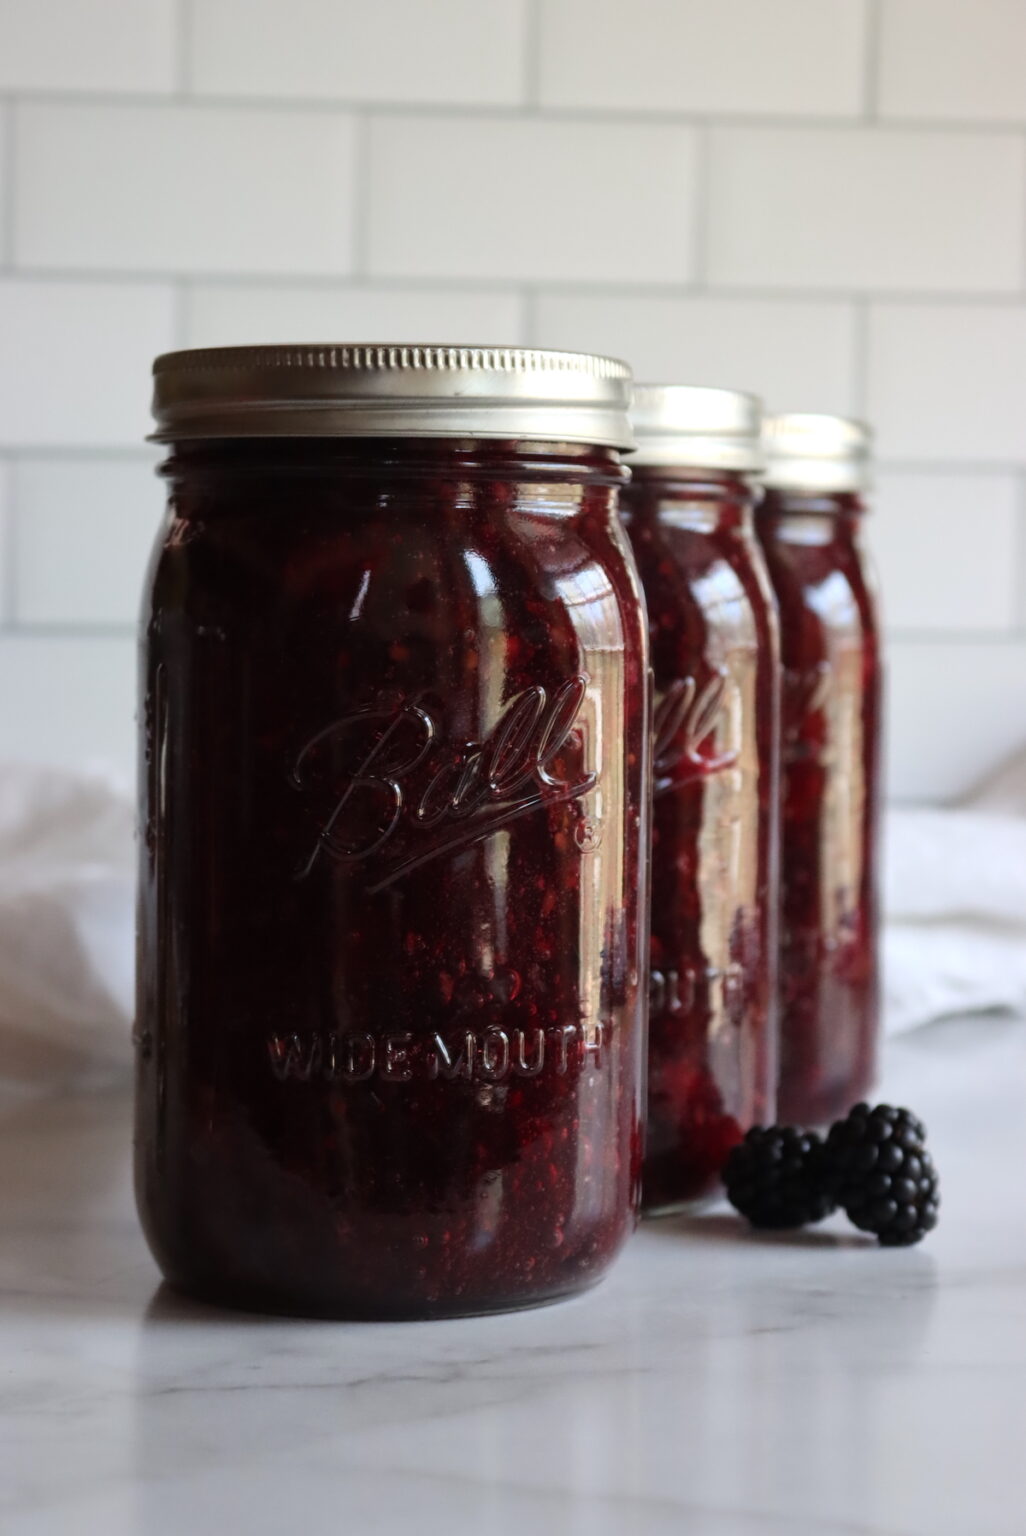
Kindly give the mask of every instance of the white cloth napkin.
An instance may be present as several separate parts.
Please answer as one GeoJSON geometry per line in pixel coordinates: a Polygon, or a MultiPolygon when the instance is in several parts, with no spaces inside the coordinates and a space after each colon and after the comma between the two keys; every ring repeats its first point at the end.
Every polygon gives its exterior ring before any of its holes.
{"type": "Polygon", "coordinates": [[[946,809],[894,808],[888,814],[885,833],[884,884],[884,1012],[886,1029],[894,1033],[947,1015],[1001,1008],[1026,1012],[1026,751],[1013,759],[960,805],[946,809]]]}
{"type": "Polygon", "coordinates": [[[100,1084],[126,1071],[130,1058],[134,949],[134,872],[133,813],[128,797],[102,777],[10,764],[0,766],[0,1081],[6,1088],[100,1084]]]}
{"type": "MultiPolygon", "coordinates": [[[[134,860],[132,803],[124,791],[103,777],[0,764],[0,1086],[7,1090],[99,1085],[128,1071],[133,1001],[134,860]]],[[[950,1014],[1002,1008],[1026,1011],[1026,752],[962,805],[947,809],[891,809],[886,824],[884,971],[886,1028],[896,1033],[950,1014]]]]}

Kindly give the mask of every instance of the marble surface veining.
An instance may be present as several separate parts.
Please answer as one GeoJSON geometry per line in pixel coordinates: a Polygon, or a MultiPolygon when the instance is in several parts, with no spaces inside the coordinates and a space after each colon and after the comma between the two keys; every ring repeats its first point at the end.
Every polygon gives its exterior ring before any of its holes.
{"type": "Polygon", "coordinates": [[[405,1532],[438,1536],[1023,1536],[1026,1510],[1026,1023],[983,1018],[937,1027],[890,1047],[885,1097],[910,1104],[927,1118],[945,1195],[940,1228],[922,1247],[882,1252],[837,1218],[805,1235],[748,1237],[727,1210],[644,1226],[606,1283],[583,1299],[517,1315],[430,1324],[352,1325],[270,1320],[203,1309],[162,1288],[133,1217],[128,1167],[129,1105],[121,1094],[19,1104],[0,1112],[0,1530],[7,1536],[207,1536],[405,1532]]]}

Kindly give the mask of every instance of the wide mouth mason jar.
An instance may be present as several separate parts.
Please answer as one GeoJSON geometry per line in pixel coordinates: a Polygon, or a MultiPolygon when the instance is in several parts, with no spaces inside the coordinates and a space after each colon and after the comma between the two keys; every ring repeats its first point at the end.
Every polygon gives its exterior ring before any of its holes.
{"type": "Polygon", "coordinates": [[[651,970],[647,1140],[643,1184],[643,1208],[654,1213],[678,1209],[713,1194],[725,1156],[749,1127],[772,1119],[775,1081],[776,849],[779,660],[775,606],[752,522],[761,457],[759,401],[747,393],[684,385],[638,385],[632,412],[638,447],[621,505],[647,599],[655,693],[653,834],[651,866],[651,970]]]}
{"type": "Polygon", "coordinates": [[[783,1117],[807,1125],[824,1124],[842,1115],[868,1092],[875,1080],[880,1008],[878,950],[878,825],[880,805],[881,659],[875,596],[864,551],[862,531],[870,481],[871,432],[859,421],[814,412],[772,417],[765,425],[765,493],[755,518],[779,605],[783,664],[782,833],[779,1108],[783,1117]]]}
{"type": "Polygon", "coordinates": [[[167,444],[168,511],[151,564],[143,624],[136,1194],[145,1230],[162,1271],[175,1285],[231,1305],[343,1317],[428,1317],[525,1306],[581,1290],[601,1277],[634,1224],[640,1172],[644,914],[638,907],[647,812],[647,650],[642,599],[615,507],[628,445],[629,369],[614,359],[512,348],[353,345],[230,349],[170,354],[155,362],[156,437],[167,444]]]}

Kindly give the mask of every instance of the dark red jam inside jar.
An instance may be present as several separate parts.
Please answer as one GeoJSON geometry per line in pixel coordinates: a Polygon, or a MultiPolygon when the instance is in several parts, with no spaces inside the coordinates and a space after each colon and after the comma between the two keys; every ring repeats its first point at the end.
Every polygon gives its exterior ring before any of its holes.
{"type": "Polygon", "coordinates": [[[780,980],[781,1051],[778,1095],[781,1118],[815,1126],[839,1117],[870,1090],[875,1077],[879,1025],[877,835],[880,788],[881,664],[876,612],[862,548],[863,495],[868,434],[858,423],[813,415],[775,418],[767,429],[767,487],[756,521],[779,604],[784,672],[782,754],[782,930],[780,980]]]}
{"type": "Polygon", "coordinates": [[[634,1226],[640,1180],[643,1034],[640,886],[647,813],[647,651],[640,589],[616,512],[629,373],[622,364],[558,354],[357,348],[174,356],[157,362],[157,418],[168,441],[169,510],[154,559],[144,621],[136,1193],[145,1231],[166,1278],[188,1291],[234,1306],[344,1317],[428,1317],[521,1307],[577,1292],[599,1279],[634,1226]],[[415,435],[350,436],[351,429],[392,430],[405,411],[415,435]]]}
{"type": "Polygon", "coordinates": [[[651,963],[647,1137],[642,1203],[649,1212],[673,1210],[712,1193],[727,1153],[750,1126],[772,1119],[775,1075],[775,910],[778,701],[777,634],[773,600],[753,526],[753,469],[759,464],[759,409],[753,398],[727,391],[639,385],[633,414],[640,449],[621,504],[646,596],[655,693],[653,833],[651,867],[651,963]]]}

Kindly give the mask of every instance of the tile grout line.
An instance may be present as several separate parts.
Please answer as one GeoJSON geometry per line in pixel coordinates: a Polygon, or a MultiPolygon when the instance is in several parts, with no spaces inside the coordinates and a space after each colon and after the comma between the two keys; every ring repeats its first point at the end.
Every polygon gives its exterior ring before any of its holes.
{"type": "Polygon", "coordinates": [[[366,282],[370,263],[370,223],[372,215],[372,181],[371,168],[373,120],[370,111],[360,110],[355,113],[353,121],[353,162],[352,206],[353,220],[351,252],[352,276],[366,282]]]}
{"type": "Polygon", "coordinates": [[[882,32],[882,21],[880,0],[866,0],[865,21],[865,33],[863,43],[862,72],[863,120],[868,125],[879,123],[879,102],[882,32]]]}
{"type": "MultiPolygon", "coordinates": [[[[186,104],[226,110],[345,115],[364,107],[384,116],[522,120],[529,103],[443,102],[390,99],[370,100],[351,97],[236,95],[197,91],[188,86],[171,93],[120,90],[13,89],[7,93],[18,102],[57,106],[158,108],[186,104]]],[[[968,137],[1021,136],[1026,132],[1026,117],[994,120],[931,118],[869,118],[858,112],[830,115],[732,111],[685,111],[607,106],[563,106],[547,103],[531,109],[551,122],[666,127],[713,125],[767,131],[848,131],[860,128],[870,132],[961,134],[968,137]]]]}
{"type": "Polygon", "coordinates": [[[3,531],[3,563],[2,602],[3,621],[5,626],[13,625],[17,621],[18,603],[17,561],[18,545],[18,476],[16,463],[12,460],[7,463],[7,495],[3,531]]]}
{"type": "Polygon", "coordinates": [[[175,349],[184,349],[188,344],[187,338],[190,288],[190,281],[186,276],[173,281],[171,296],[171,333],[175,349]]]}
{"type": "Polygon", "coordinates": [[[94,640],[117,639],[131,639],[136,633],[136,627],[130,622],[102,622],[92,623],[83,620],[21,621],[11,617],[2,625],[4,636],[33,640],[61,639],[94,640]]]}
{"type": "Polygon", "coordinates": [[[1023,460],[999,459],[967,459],[963,460],[911,458],[898,455],[879,455],[876,459],[876,468],[889,473],[916,475],[938,475],[943,478],[994,476],[1015,477],[1026,472],[1026,453],[1023,460]]]}
{"type": "Polygon", "coordinates": [[[176,0],[174,23],[174,62],[175,96],[178,101],[191,101],[191,65],[193,26],[192,0],[176,0]]]}
{"type": "Polygon", "coordinates": [[[520,292],[520,300],[522,344],[530,348],[546,344],[538,338],[538,323],[537,290],[529,285],[525,285],[520,292]]]}
{"type": "Polygon", "coordinates": [[[1013,604],[1013,622],[1020,627],[1026,626],[1026,467],[1019,471],[1017,478],[1016,515],[1014,526],[1014,554],[1016,577],[1013,604]]]}
{"type": "Polygon", "coordinates": [[[908,628],[885,624],[888,643],[895,644],[935,647],[946,646],[958,646],[977,647],[986,646],[1022,649],[1026,643],[1026,628],[1017,622],[1012,628],[978,629],[930,629],[908,628]]]}
{"type": "MultiPolygon", "coordinates": [[[[896,289],[884,287],[811,287],[807,285],[764,287],[757,284],[717,283],[708,288],[708,296],[720,299],[753,299],[763,302],[837,303],[858,301],[923,308],[931,307],[946,308],[976,306],[983,308],[1022,308],[1023,293],[1016,287],[1003,290],[915,289],[896,289]]],[[[659,291],[659,285],[650,285],[649,291],[659,291]]]]}
{"type": "Polygon", "coordinates": [[[541,104],[542,37],[542,0],[526,0],[523,24],[523,94],[522,111],[529,116],[539,112],[541,104]]]}
{"type": "Polygon", "coordinates": [[[514,272],[500,277],[420,275],[411,274],[262,271],[258,269],[164,268],[149,269],[70,265],[64,267],[35,265],[18,273],[34,282],[137,286],[173,283],[181,279],[213,286],[296,287],[314,290],[325,287],[376,288],[392,290],[493,293],[516,292],[527,280],[540,290],[559,295],[619,298],[645,297],[666,300],[702,298],[721,303],[740,302],[810,306],[840,305],[860,302],[919,308],[1023,309],[1025,294],[1019,289],[995,290],[853,289],[850,285],[833,288],[810,288],[803,285],[767,287],[756,284],[678,282],[550,277],[526,279],[514,272]]]}
{"type": "Polygon", "coordinates": [[[694,227],[691,244],[690,259],[692,269],[691,281],[700,291],[704,290],[708,278],[710,225],[709,213],[711,201],[712,126],[707,120],[696,127],[695,184],[693,194],[693,209],[694,227]]]}
{"type": "Polygon", "coordinates": [[[1022,248],[1021,255],[1021,296],[1026,299],[1026,134],[1022,141],[1022,157],[1023,163],[1020,169],[1020,175],[1023,197],[1023,207],[1021,220],[1020,239],[1022,248]]]}
{"type": "Polygon", "coordinates": [[[853,304],[853,347],[851,384],[853,409],[856,416],[865,419],[869,413],[869,366],[870,302],[864,298],[857,298],[853,304]]]}
{"type": "Polygon", "coordinates": [[[161,451],[158,446],[132,446],[128,445],[100,446],[84,444],[76,445],[57,443],[8,445],[0,447],[0,463],[15,465],[25,462],[51,463],[56,462],[105,462],[114,463],[131,462],[153,464],[159,459],[161,451]]]}
{"type": "Polygon", "coordinates": [[[3,243],[0,252],[0,265],[11,272],[15,267],[15,229],[16,199],[15,195],[17,114],[15,101],[9,97],[3,104],[3,154],[0,169],[0,182],[2,190],[3,243]]]}

